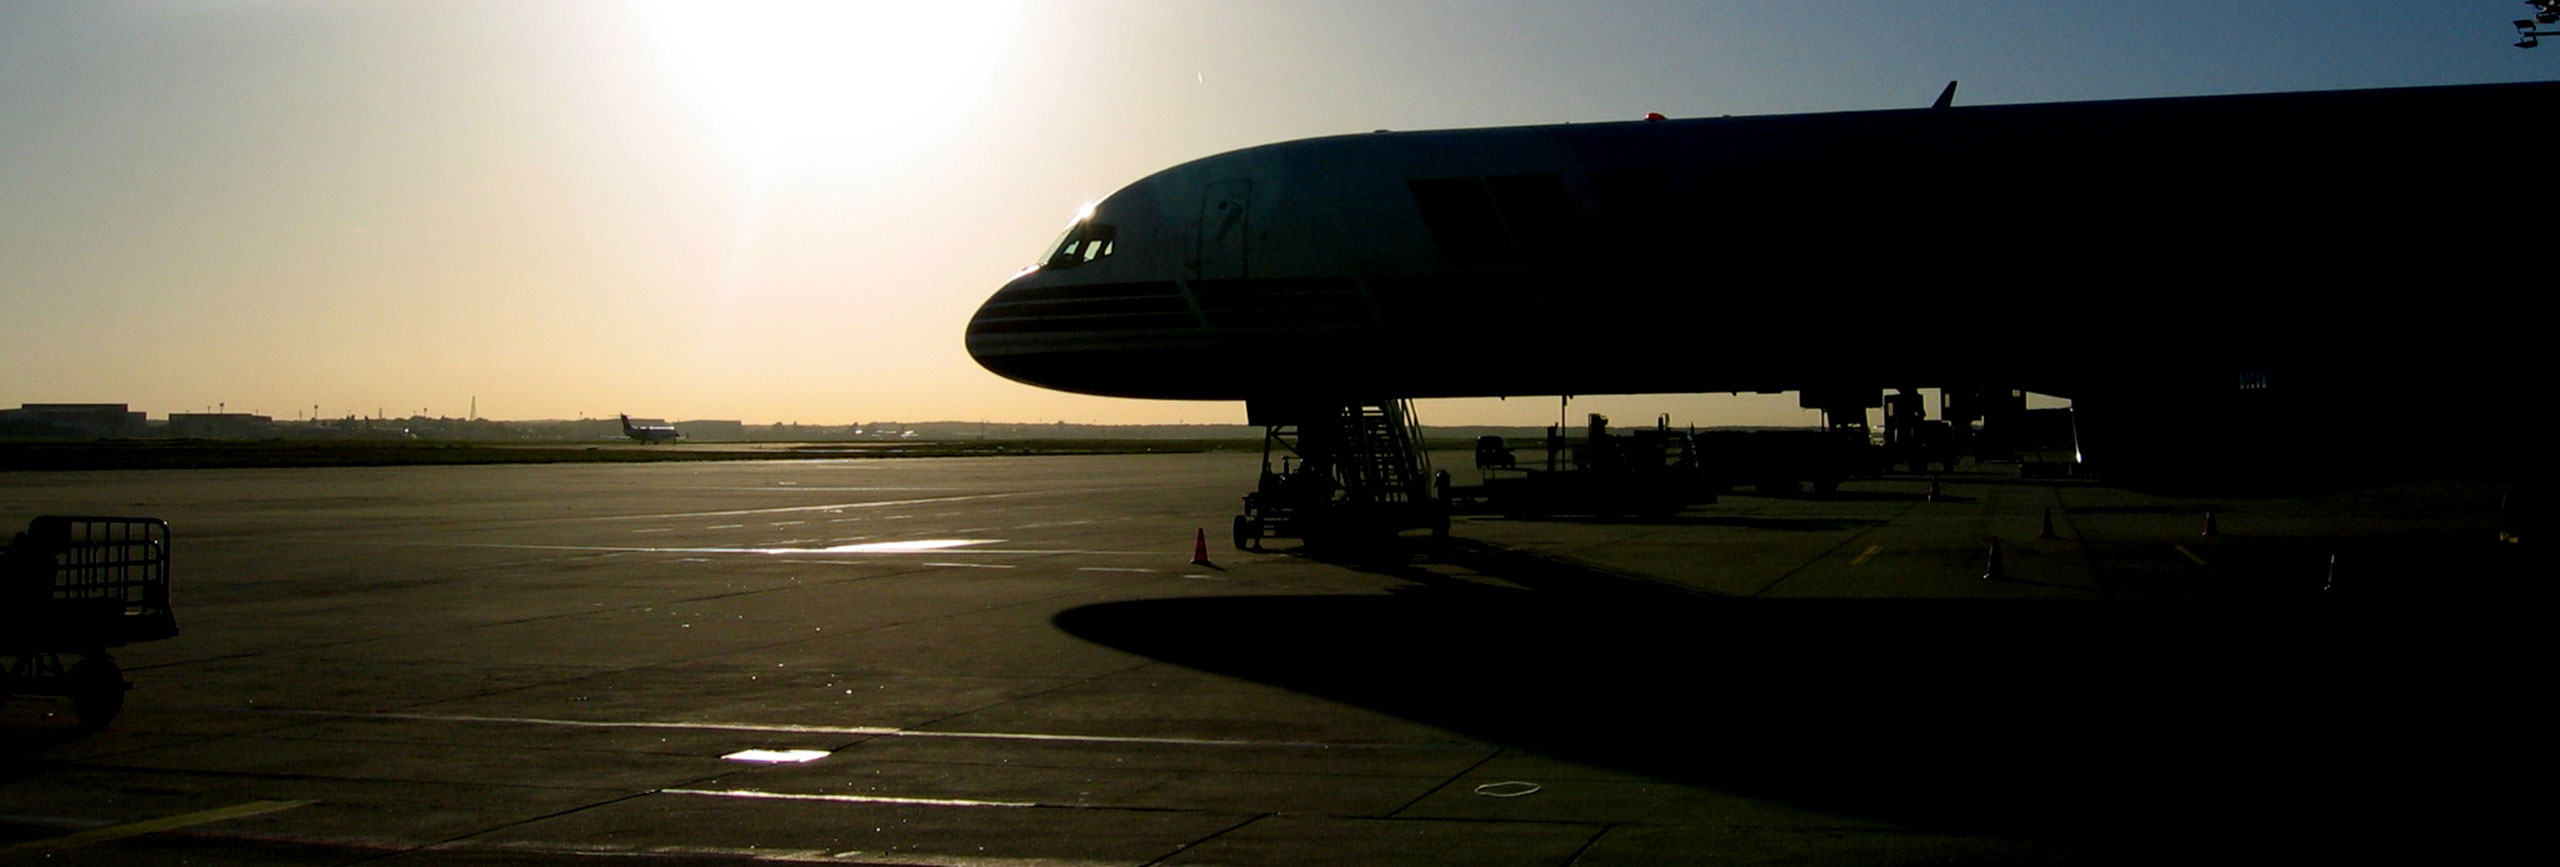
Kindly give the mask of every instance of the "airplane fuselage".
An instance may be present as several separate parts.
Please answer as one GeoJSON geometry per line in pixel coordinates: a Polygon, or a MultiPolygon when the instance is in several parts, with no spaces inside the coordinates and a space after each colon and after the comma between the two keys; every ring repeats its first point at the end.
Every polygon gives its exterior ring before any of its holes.
{"type": "Polygon", "coordinates": [[[968,350],[988,370],[1033,385],[1106,396],[1230,400],[1367,395],[1407,397],[1742,391],[1996,384],[2150,413],[2277,398],[2306,408],[2376,390],[2422,389],[2452,399],[2494,399],[2523,382],[2528,327],[2511,302],[2540,281],[2525,262],[2554,213],[2529,176],[2549,147],[2537,124],[2560,84],[2521,84],[1677,120],[1335,136],[1254,147],[1174,166],[1098,201],[1047,256],[988,299],[968,327],[968,350]]]}

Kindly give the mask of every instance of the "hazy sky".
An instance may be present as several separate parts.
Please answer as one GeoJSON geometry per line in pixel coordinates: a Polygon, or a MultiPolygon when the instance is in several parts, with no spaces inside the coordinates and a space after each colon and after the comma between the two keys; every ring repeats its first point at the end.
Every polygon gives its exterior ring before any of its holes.
{"type": "MultiPolygon", "coordinates": [[[[1735,2],[954,2],[821,3],[455,2],[33,2],[0,0],[0,402],[125,402],[156,415],[215,407],[280,416],[428,412],[518,418],[612,415],[816,422],[951,419],[1101,422],[1242,421],[1242,404],[1111,400],[1045,392],[997,379],[967,359],[961,332],[970,313],[1087,202],[1171,163],[1269,141],[1366,130],[1915,107],[1958,78],[1962,104],[2552,79],[2560,53],[2512,49],[2514,0],[1735,2]]],[[[1576,400],[1633,423],[1669,411],[1681,423],[1812,423],[1790,397],[1576,400]]],[[[1431,403],[1428,423],[1537,423],[1557,417],[1553,398],[1431,403]]]]}

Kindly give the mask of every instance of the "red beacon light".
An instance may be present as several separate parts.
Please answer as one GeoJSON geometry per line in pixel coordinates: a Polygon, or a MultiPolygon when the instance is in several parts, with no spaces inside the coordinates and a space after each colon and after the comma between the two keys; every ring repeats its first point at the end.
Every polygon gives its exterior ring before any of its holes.
{"type": "Polygon", "coordinates": [[[1667,118],[1664,114],[1657,112],[1647,112],[1642,119],[1649,122],[1666,120],[1667,118]]]}

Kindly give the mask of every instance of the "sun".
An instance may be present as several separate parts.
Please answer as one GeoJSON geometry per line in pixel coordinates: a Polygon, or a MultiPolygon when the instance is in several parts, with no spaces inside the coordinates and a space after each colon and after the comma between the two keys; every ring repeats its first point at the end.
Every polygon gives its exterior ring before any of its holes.
{"type": "Polygon", "coordinates": [[[987,86],[1008,55],[1021,10],[1019,0],[951,0],[892,2],[777,0],[714,3],[659,0],[639,6],[641,20],[668,79],[701,112],[708,126],[760,175],[805,168],[864,168],[893,163],[934,140],[955,118],[981,104],[987,86]]]}

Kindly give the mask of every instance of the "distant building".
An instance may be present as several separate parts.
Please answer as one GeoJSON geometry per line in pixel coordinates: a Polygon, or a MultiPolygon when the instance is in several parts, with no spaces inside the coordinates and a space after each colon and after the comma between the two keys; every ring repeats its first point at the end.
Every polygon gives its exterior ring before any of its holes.
{"type": "Polygon", "coordinates": [[[146,430],[145,413],[130,411],[126,404],[67,404],[24,404],[15,410],[0,410],[0,435],[15,436],[108,438],[142,436],[146,430]]]}
{"type": "Polygon", "coordinates": [[[747,439],[742,420],[689,420],[673,423],[686,439],[696,441],[739,442],[747,439]]]}
{"type": "Polygon", "coordinates": [[[242,413],[172,413],[169,417],[168,431],[170,436],[191,439],[265,439],[279,436],[279,431],[271,417],[242,413]]]}

